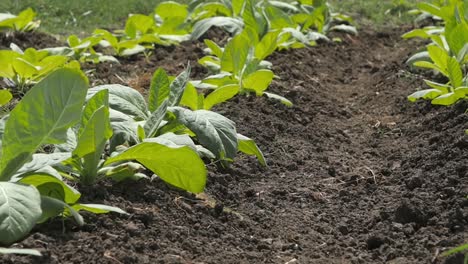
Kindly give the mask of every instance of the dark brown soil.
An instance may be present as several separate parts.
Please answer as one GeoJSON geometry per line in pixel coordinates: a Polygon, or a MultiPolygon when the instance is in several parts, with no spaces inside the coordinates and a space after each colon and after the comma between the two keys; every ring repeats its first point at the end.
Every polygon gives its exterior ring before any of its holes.
{"type": "Polygon", "coordinates": [[[0,49],[9,49],[12,42],[17,45],[24,50],[25,49],[32,47],[36,49],[40,49],[63,46],[65,45],[54,37],[48,34],[40,32],[12,32],[10,33],[0,33],[0,49]]]}
{"type": "MultiPolygon", "coordinates": [[[[403,41],[400,37],[404,30],[391,30],[386,32],[362,32],[359,37],[343,37],[342,44],[324,44],[317,47],[276,53],[271,59],[275,72],[281,79],[274,82],[271,90],[293,100],[296,106],[289,108],[267,98],[239,97],[216,109],[236,122],[239,132],[255,139],[264,152],[269,164],[268,169],[261,168],[253,158],[241,156],[228,171],[218,171],[211,165],[205,200],[175,190],[158,181],[118,184],[104,183],[95,189],[83,191],[84,201],[118,206],[131,214],[126,216],[112,214],[99,216],[85,215],[86,226],[77,227],[67,220],[64,226],[58,219],[37,227],[31,235],[16,246],[38,248],[46,255],[41,258],[11,256],[0,258],[5,263],[393,263],[462,263],[462,256],[445,259],[439,256],[444,250],[461,244],[467,239],[468,195],[468,137],[463,132],[468,126],[467,103],[463,102],[448,108],[436,107],[424,102],[411,105],[405,97],[423,84],[421,78],[407,72],[403,62],[421,43],[403,41]]],[[[204,46],[199,43],[188,43],[172,50],[159,49],[146,61],[141,57],[130,59],[119,65],[104,64],[88,67],[95,70],[91,81],[96,84],[110,82],[129,83],[139,89],[147,87],[152,71],[161,65],[173,74],[179,73],[189,59],[195,68],[194,75],[200,77],[205,71],[195,64],[204,46]]]]}

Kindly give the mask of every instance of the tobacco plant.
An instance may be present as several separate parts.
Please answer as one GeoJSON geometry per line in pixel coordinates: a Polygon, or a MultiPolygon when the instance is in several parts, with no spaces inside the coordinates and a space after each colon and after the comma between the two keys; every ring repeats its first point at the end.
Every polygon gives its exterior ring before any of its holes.
{"type": "Polygon", "coordinates": [[[75,61],[69,61],[68,57],[61,55],[50,55],[47,50],[37,50],[33,48],[29,48],[24,51],[14,44],[11,45],[12,50],[0,50],[0,77],[3,77],[8,88],[15,92],[22,94],[30,87],[41,80],[49,74],[59,68],[64,67],[79,69],[80,65],[75,61]]]}
{"type": "Polygon", "coordinates": [[[195,85],[199,88],[213,90],[205,96],[204,92],[196,97],[191,96],[192,100],[197,102],[198,108],[205,109],[209,109],[215,105],[228,100],[238,94],[245,94],[254,93],[259,96],[264,95],[279,100],[284,104],[289,106],[293,105],[290,101],[283,97],[266,91],[275,76],[271,69],[271,63],[263,60],[276,50],[279,31],[267,33],[263,38],[259,40],[254,29],[248,27],[242,33],[235,36],[222,48],[210,40],[205,40],[205,44],[209,47],[209,51],[212,55],[206,56],[198,61],[203,65],[209,68],[214,73],[195,85]]]}
{"type": "Polygon", "coordinates": [[[8,13],[0,13],[0,31],[31,31],[36,29],[40,26],[40,21],[34,21],[36,14],[31,8],[29,8],[16,15],[18,16],[8,13]]]}
{"type": "Polygon", "coordinates": [[[425,83],[432,88],[416,92],[409,96],[409,100],[414,101],[418,99],[431,99],[433,104],[447,105],[451,105],[459,100],[467,97],[468,93],[468,83],[467,70],[466,66],[468,62],[468,15],[465,11],[465,3],[458,1],[450,1],[443,5],[439,6],[427,3],[421,3],[417,6],[426,13],[431,14],[444,20],[445,26],[429,27],[414,30],[403,35],[404,38],[410,38],[417,37],[430,39],[432,42],[427,46],[426,50],[417,53],[408,59],[407,63],[416,67],[430,69],[443,76],[449,81],[445,83],[441,83],[425,80],[425,83]]]}
{"type": "MultiPolygon", "coordinates": [[[[77,203],[80,197],[78,192],[64,182],[56,170],[50,167],[70,157],[70,153],[58,153],[52,154],[36,153],[43,145],[62,143],[66,141],[67,130],[79,121],[82,106],[84,102],[87,89],[87,80],[80,72],[70,69],[61,69],[54,72],[33,87],[23,98],[7,117],[3,118],[0,123],[1,146],[0,151],[0,245],[7,246],[27,235],[36,223],[44,222],[49,218],[60,215],[65,216],[72,215],[80,225],[84,221],[77,211],[84,210],[96,213],[103,213],[111,211],[124,213],[121,209],[101,205],[77,203]]],[[[16,249],[2,249],[1,253],[18,253],[16,249]]],[[[29,251],[23,252],[19,253],[38,253],[29,251]]]]}
{"type": "MultiPolygon", "coordinates": [[[[189,104],[189,95],[186,89],[189,80],[190,66],[172,81],[163,69],[158,69],[153,76],[147,101],[142,95],[132,88],[120,85],[104,85],[90,89],[88,97],[103,90],[108,90],[110,96],[109,105],[112,110],[110,116],[114,134],[110,141],[110,151],[117,150],[119,145],[132,148],[141,144],[150,143],[166,144],[170,146],[181,146],[189,148],[203,158],[219,160],[223,165],[228,165],[236,155],[237,151],[241,151],[249,155],[256,155],[262,165],[266,165],[263,155],[253,140],[237,133],[234,122],[219,114],[204,110],[190,110],[179,106],[189,104]]],[[[174,185],[168,177],[162,179],[174,185]]]]}

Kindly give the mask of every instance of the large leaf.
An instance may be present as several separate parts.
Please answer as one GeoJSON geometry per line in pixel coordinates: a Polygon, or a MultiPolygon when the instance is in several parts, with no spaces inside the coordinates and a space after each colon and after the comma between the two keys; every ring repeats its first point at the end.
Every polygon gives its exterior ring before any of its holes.
{"type": "Polygon", "coordinates": [[[187,5],[180,4],[176,2],[172,1],[166,1],[161,3],[156,7],[155,12],[156,14],[160,16],[163,20],[172,17],[180,17],[185,19],[187,17],[188,13],[187,5]]]}
{"type": "Polygon", "coordinates": [[[27,184],[36,187],[41,195],[50,197],[61,200],[68,204],[73,204],[77,202],[81,196],[79,192],[72,187],[67,184],[61,179],[54,176],[42,173],[33,173],[26,176],[19,181],[22,183],[27,184]]]}
{"type": "Polygon", "coordinates": [[[258,70],[249,75],[245,78],[242,80],[243,86],[244,89],[253,90],[258,95],[262,95],[263,93],[268,87],[272,81],[274,76],[273,72],[269,70],[258,70]]]}
{"type": "Polygon", "coordinates": [[[61,69],[51,74],[42,81],[33,87],[23,98],[11,113],[9,118],[6,124],[2,142],[3,146],[0,164],[0,180],[7,180],[24,164],[30,160],[34,152],[41,146],[45,144],[59,144],[65,142],[68,128],[78,122],[85,97],[87,89],[87,82],[81,73],[68,69],[61,69]]]}
{"type": "Polygon", "coordinates": [[[178,107],[173,107],[168,110],[177,115],[177,120],[186,126],[195,133],[200,143],[216,155],[218,159],[227,160],[232,160],[236,155],[238,144],[235,123],[222,115],[206,110],[201,110],[193,111],[178,107]]]}
{"type": "Polygon", "coordinates": [[[213,17],[204,19],[194,24],[191,38],[194,40],[198,39],[209,30],[212,26],[223,27],[227,29],[231,33],[237,33],[241,31],[244,25],[243,20],[227,17],[213,17]]]}
{"type": "Polygon", "coordinates": [[[160,68],[154,72],[151,82],[148,101],[148,106],[150,111],[153,112],[157,110],[163,102],[165,100],[169,97],[170,91],[170,83],[169,78],[165,70],[160,68]]]}
{"type": "Polygon", "coordinates": [[[147,106],[144,98],[139,92],[132,88],[126,86],[115,84],[109,85],[104,85],[91,88],[88,93],[87,98],[91,98],[94,94],[100,91],[105,89],[109,90],[109,104],[111,108],[115,110],[123,113],[127,115],[132,116],[136,119],[144,120],[149,117],[147,106]]]}
{"type": "Polygon", "coordinates": [[[448,76],[447,69],[447,64],[450,57],[449,56],[447,52],[443,49],[437,46],[433,45],[427,47],[428,52],[431,58],[435,65],[440,69],[441,73],[447,76],[448,76]]]}
{"type": "Polygon", "coordinates": [[[6,90],[0,90],[0,107],[8,103],[13,97],[13,96],[10,91],[6,90]]]}
{"type": "Polygon", "coordinates": [[[16,175],[20,175],[26,173],[38,170],[48,166],[52,166],[62,162],[63,161],[71,157],[71,153],[67,152],[59,152],[57,153],[53,153],[47,154],[43,153],[33,154],[32,156],[32,160],[29,162],[23,165],[16,173],[16,175]]]}
{"type": "Polygon", "coordinates": [[[194,193],[198,193],[203,191],[206,181],[207,172],[204,164],[196,152],[188,147],[181,147],[167,146],[159,143],[149,142],[144,142],[128,149],[122,153],[114,157],[109,158],[105,163],[105,165],[121,161],[136,160],[152,171],[163,180],[168,183],[175,186],[194,193]]]}
{"type": "Polygon", "coordinates": [[[242,70],[246,63],[249,52],[249,41],[245,34],[240,34],[236,36],[226,45],[223,55],[221,59],[221,70],[232,73],[239,76],[242,70]]]}
{"type": "Polygon", "coordinates": [[[204,109],[208,110],[212,108],[214,105],[219,104],[228,100],[235,96],[235,95],[239,93],[240,87],[239,89],[239,85],[235,84],[232,84],[228,85],[222,86],[209,94],[208,95],[204,100],[204,109]]]}
{"type": "Polygon", "coordinates": [[[35,187],[15,183],[5,182],[0,182],[0,244],[4,245],[8,245],[22,238],[30,232],[42,214],[41,207],[41,202],[39,193],[35,187]]]}

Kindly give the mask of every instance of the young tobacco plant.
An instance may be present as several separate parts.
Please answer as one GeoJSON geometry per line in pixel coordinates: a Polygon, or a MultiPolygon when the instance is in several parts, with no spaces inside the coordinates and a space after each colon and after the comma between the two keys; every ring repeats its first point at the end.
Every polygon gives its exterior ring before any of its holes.
{"type": "MultiPolygon", "coordinates": [[[[90,95],[106,88],[110,93],[111,123],[114,130],[114,135],[111,139],[111,150],[117,149],[117,146],[137,146],[141,144],[158,142],[170,146],[179,146],[189,148],[203,158],[220,160],[225,166],[232,161],[236,155],[237,151],[241,151],[249,155],[256,155],[262,164],[266,165],[264,158],[254,141],[237,133],[233,122],[220,114],[204,110],[197,110],[193,111],[179,106],[188,104],[186,88],[191,68],[185,70],[171,82],[170,78],[163,69],[158,69],[153,76],[147,101],[142,95],[132,88],[119,85],[108,85],[100,86],[90,89],[90,95]]],[[[159,177],[173,185],[180,187],[169,178],[156,172],[159,177]]]]}
{"type": "Polygon", "coordinates": [[[248,27],[241,33],[235,36],[222,48],[210,40],[204,40],[212,55],[206,56],[198,62],[207,67],[216,74],[211,75],[196,84],[197,88],[212,90],[206,97],[202,93],[196,97],[191,97],[192,101],[196,101],[199,108],[204,109],[209,109],[215,105],[228,100],[238,94],[247,94],[252,92],[259,96],[265,95],[271,98],[279,100],[284,104],[289,106],[293,105],[290,101],[283,97],[266,91],[274,77],[274,73],[270,69],[272,64],[263,60],[276,50],[279,31],[267,33],[261,40],[256,39],[255,29],[248,27]]]}
{"type": "Polygon", "coordinates": [[[44,78],[50,73],[62,67],[80,69],[80,65],[75,61],[67,62],[69,61],[68,57],[60,55],[50,55],[48,51],[44,50],[37,50],[33,48],[29,48],[24,51],[17,46],[13,44],[11,46],[12,50],[0,50],[0,77],[3,77],[5,82],[10,90],[21,94],[27,91],[27,89],[44,78]]]}
{"type": "Polygon", "coordinates": [[[403,38],[419,37],[432,39],[432,43],[428,45],[426,51],[419,52],[408,59],[407,63],[417,67],[429,69],[433,70],[441,74],[448,79],[448,83],[441,83],[425,80],[426,84],[432,88],[416,92],[408,97],[410,101],[415,101],[418,99],[431,99],[433,104],[446,105],[450,105],[467,96],[468,92],[467,86],[468,86],[466,66],[468,62],[468,25],[465,13],[465,5],[463,2],[449,1],[446,5],[438,6],[426,3],[422,3],[418,5],[419,8],[443,19],[445,26],[435,31],[427,28],[414,30],[404,35],[403,38]]]}
{"type": "Polygon", "coordinates": [[[439,83],[427,80],[424,82],[432,88],[415,92],[408,97],[409,100],[413,102],[419,99],[427,99],[432,100],[431,103],[438,105],[451,105],[459,100],[467,97],[468,93],[468,80],[466,74],[465,77],[461,66],[456,58],[449,55],[446,50],[434,45],[427,47],[432,62],[422,61],[418,61],[413,64],[416,66],[435,70],[448,78],[449,82],[447,83],[439,83]]]}
{"type": "Polygon", "coordinates": [[[68,46],[49,48],[44,49],[52,55],[62,55],[81,62],[89,62],[97,64],[97,63],[110,61],[111,62],[120,63],[115,57],[101,53],[96,51],[95,48],[102,40],[102,36],[98,35],[94,35],[81,39],[74,35],[70,35],[67,39],[68,46]]]}
{"type": "Polygon", "coordinates": [[[0,13],[0,31],[31,31],[36,29],[40,26],[40,21],[34,21],[36,14],[30,7],[17,15],[13,15],[9,13],[0,13]]]}
{"type": "MultiPolygon", "coordinates": [[[[57,215],[67,216],[72,215],[78,223],[82,224],[83,220],[77,211],[85,210],[97,213],[103,213],[111,211],[125,213],[120,209],[108,206],[78,203],[80,196],[78,192],[64,182],[56,170],[50,167],[70,157],[70,153],[39,154],[35,152],[44,145],[49,144],[65,143],[67,136],[67,130],[79,121],[82,106],[84,102],[87,89],[87,80],[82,73],[72,69],[61,69],[52,73],[33,87],[10,113],[0,121],[0,224],[0,246],[7,246],[26,236],[35,225],[57,215]]],[[[38,252],[2,248],[0,253],[30,253],[39,254],[38,252]]]]}

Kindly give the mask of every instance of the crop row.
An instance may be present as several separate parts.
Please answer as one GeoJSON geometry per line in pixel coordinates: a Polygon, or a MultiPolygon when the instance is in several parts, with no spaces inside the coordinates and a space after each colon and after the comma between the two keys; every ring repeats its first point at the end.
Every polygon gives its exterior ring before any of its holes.
{"type": "MultiPolygon", "coordinates": [[[[404,39],[417,38],[421,38],[430,41],[421,51],[416,53],[407,60],[407,63],[413,67],[432,71],[433,80],[425,79],[424,81],[428,88],[417,91],[407,97],[412,102],[422,99],[430,100],[432,104],[437,105],[449,106],[468,98],[468,2],[456,0],[436,0],[431,3],[423,2],[418,4],[418,9],[412,10],[413,14],[418,14],[416,21],[431,20],[435,24],[421,28],[415,29],[403,35],[404,39]]],[[[443,253],[442,255],[447,256],[466,251],[468,248],[468,243],[443,253]]],[[[468,263],[468,255],[466,255],[463,263],[468,263]]]]}
{"type": "MultiPolygon", "coordinates": [[[[328,41],[327,33],[332,30],[341,30],[355,34],[355,28],[349,25],[350,19],[344,15],[332,13],[326,1],[301,0],[293,3],[270,1],[235,0],[214,2],[194,1],[188,6],[171,1],[160,3],[150,15],[137,14],[129,16],[124,29],[113,33],[100,29],[95,30],[91,36],[81,39],[74,35],[67,37],[67,47],[51,47],[40,51],[30,47],[24,51],[14,44],[7,50],[0,50],[0,75],[8,87],[0,91],[0,105],[6,105],[14,97],[20,99],[12,111],[4,115],[0,121],[1,146],[0,179],[0,245],[8,246],[26,236],[35,225],[54,217],[73,217],[78,224],[83,224],[81,210],[97,213],[115,212],[125,214],[123,210],[107,205],[80,203],[80,193],[68,183],[77,182],[80,186],[97,184],[105,178],[117,181],[156,177],[175,187],[197,194],[204,190],[207,176],[206,161],[226,168],[233,162],[238,152],[256,156],[261,165],[266,166],[265,158],[253,140],[238,133],[234,122],[209,109],[238,95],[248,94],[265,95],[289,106],[293,103],[281,96],[266,91],[275,76],[272,70],[272,64],[265,59],[277,49],[299,48],[315,44],[319,40],[328,41]],[[155,70],[147,98],[131,87],[112,84],[89,88],[87,78],[80,69],[80,62],[99,63],[105,61],[118,62],[118,58],[143,53],[147,56],[160,45],[176,45],[183,41],[201,38],[213,25],[224,29],[233,36],[223,47],[205,38],[207,55],[198,61],[211,73],[201,80],[190,80],[190,65],[176,77],[170,76],[162,69],[155,70]]],[[[27,9],[17,16],[6,14],[0,14],[0,29],[8,31],[30,30],[37,28],[33,10],[27,9]]],[[[16,248],[0,248],[0,253],[41,254],[37,251],[16,248]]]]}

